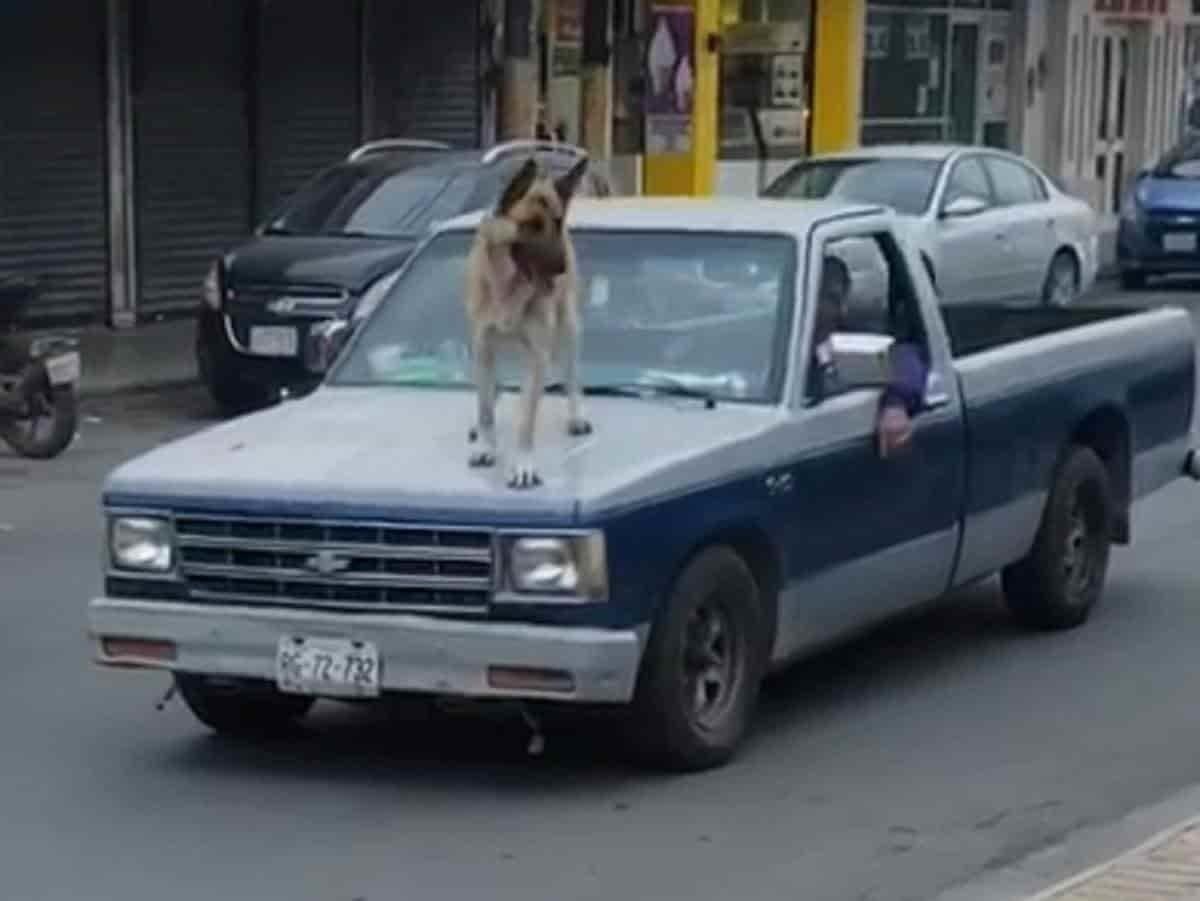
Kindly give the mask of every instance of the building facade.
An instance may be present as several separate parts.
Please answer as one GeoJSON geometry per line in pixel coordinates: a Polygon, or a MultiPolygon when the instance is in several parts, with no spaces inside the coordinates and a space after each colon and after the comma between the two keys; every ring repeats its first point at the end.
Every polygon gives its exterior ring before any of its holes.
{"type": "Polygon", "coordinates": [[[1200,3],[1195,0],[1057,0],[1034,8],[1031,0],[1029,38],[1026,55],[1027,109],[1022,148],[1112,220],[1116,217],[1133,175],[1181,137],[1190,103],[1194,98],[1200,57],[1200,3]]]}
{"type": "Polygon", "coordinates": [[[362,141],[380,135],[424,136],[470,147],[491,141],[495,126],[491,52],[492,4],[478,0],[438,0],[436,19],[425,5],[399,0],[209,0],[200,4],[148,0],[48,0],[0,4],[0,272],[39,276],[44,289],[32,316],[38,320],[126,325],[193,310],[205,269],[216,255],[244,235],[288,192],[362,141]]]}

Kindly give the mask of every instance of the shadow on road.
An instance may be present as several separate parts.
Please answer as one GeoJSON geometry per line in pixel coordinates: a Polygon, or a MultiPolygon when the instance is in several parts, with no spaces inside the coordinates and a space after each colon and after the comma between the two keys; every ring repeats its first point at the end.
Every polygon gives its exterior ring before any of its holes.
{"type": "MultiPolygon", "coordinates": [[[[196,740],[164,747],[160,763],[169,769],[242,778],[252,773],[354,784],[375,784],[434,793],[481,788],[527,797],[532,788],[541,793],[604,791],[620,786],[671,778],[639,770],[621,740],[625,722],[610,712],[550,714],[544,721],[547,749],[539,758],[527,754],[529,730],[515,710],[508,708],[449,714],[420,700],[376,705],[321,704],[293,736],[268,742],[230,740],[205,734],[198,723],[196,740]]],[[[893,622],[800,663],[768,681],[747,750],[766,751],[787,744],[795,733],[842,710],[883,702],[896,693],[916,690],[998,645],[1027,640],[998,605],[994,583],[985,583],[936,606],[893,622]]]]}

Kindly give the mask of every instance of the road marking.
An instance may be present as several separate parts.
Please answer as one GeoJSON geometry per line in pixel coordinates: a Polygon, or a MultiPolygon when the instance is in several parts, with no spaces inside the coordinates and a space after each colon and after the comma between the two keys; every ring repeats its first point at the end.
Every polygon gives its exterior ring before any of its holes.
{"type": "Polygon", "coordinates": [[[1200,899],[1200,816],[1167,829],[1135,848],[1030,897],[1026,901],[1129,901],[1185,899],[1200,899]]]}

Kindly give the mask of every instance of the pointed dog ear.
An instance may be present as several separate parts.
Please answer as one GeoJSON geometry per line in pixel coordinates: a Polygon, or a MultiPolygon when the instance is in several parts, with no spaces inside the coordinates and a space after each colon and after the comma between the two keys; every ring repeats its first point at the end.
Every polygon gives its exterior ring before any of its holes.
{"type": "Polygon", "coordinates": [[[537,163],[534,158],[530,157],[515,174],[503,191],[497,205],[497,214],[506,215],[525,195],[536,180],[538,173],[537,163]]]}
{"type": "Polygon", "coordinates": [[[554,181],[554,188],[565,211],[573,195],[577,189],[588,166],[588,157],[583,157],[566,173],[554,181]]]}

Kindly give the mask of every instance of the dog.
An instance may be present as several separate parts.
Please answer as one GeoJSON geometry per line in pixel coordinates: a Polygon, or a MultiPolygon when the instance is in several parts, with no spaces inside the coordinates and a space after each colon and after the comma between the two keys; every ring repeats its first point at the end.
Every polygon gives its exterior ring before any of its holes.
{"type": "Polygon", "coordinates": [[[580,330],[576,260],[566,221],[567,210],[589,164],[586,156],[556,180],[543,173],[531,156],[505,187],[493,212],[479,225],[468,258],[465,300],[477,400],[476,423],[469,436],[474,447],[468,461],[471,467],[491,467],[497,462],[495,411],[498,391],[496,367],[498,346],[504,341],[516,343],[526,356],[526,372],[522,388],[516,453],[507,481],[512,489],[529,489],[542,483],[532,459],[537,416],[551,361],[560,360],[568,408],[567,433],[576,437],[593,431],[583,412],[579,374],[579,346],[580,330]]]}

